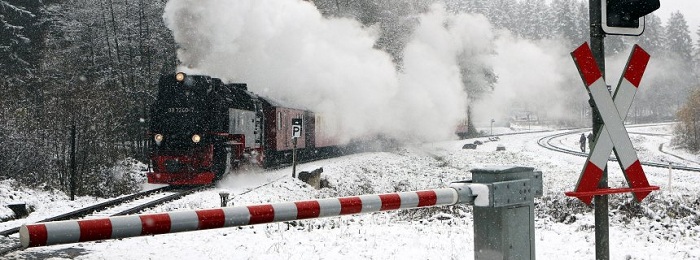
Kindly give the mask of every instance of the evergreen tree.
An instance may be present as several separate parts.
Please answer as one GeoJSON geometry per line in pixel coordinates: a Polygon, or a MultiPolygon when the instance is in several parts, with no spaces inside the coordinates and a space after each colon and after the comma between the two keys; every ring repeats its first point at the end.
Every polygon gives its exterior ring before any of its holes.
{"type": "Polygon", "coordinates": [[[46,142],[45,133],[40,127],[42,114],[44,107],[43,79],[41,75],[40,65],[42,61],[41,56],[44,44],[45,22],[43,3],[39,0],[8,0],[0,2],[0,92],[0,115],[3,119],[0,123],[0,131],[6,131],[13,134],[3,136],[0,142],[12,155],[12,161],[3,161],[0,157],[0,164],[6,165],[1,169],[0,176],[16,176],[18,180],[30,182],[37,181],[37,176],[43,172],[51,170],[50,161],[50,151],[43,149],[46,142]]]}
{"type": "Polygon", "coordinates": [[[456,13],[462,12],[471,13],[475,13],[482,14],[488,17],[487,12],[487,8],[488,0],[446,0],[445,2],[447,9],[456,13]]]}
{"type": "Polygon", "coordinates": [[[686,20],[681,12],[677,11],[672,13],[666,26],[665,41],[665,45],[670,53],[673,57],[689,64],[691,60],[693,49],[692,40],[690,36],[690,32],[686,20]]]}
{"type": "Polygon", "coordinates": [[[575,34],[573,39],[575,44],[580,44],[589,40],[590,38],[589,12],[588,1],[580,1],[576,6],[575,12],[576,16],[576,21],[575,34]]]}
{"type": "Polygon", "coordinates": [[[606,55],[614,55],[618,54],[626,49],[627,45],[625,43],[625,37],[627,36],[615,35],[606,35],[605,39],[605,51],[606,55]]]}
{"type": "Polygon", "coordinates": [[[697,34],[698,36],[697,48],[700,49],[700,26],[698,26],[697,34]]]}
{"type": "Polygon", "coordinates": [[[695,69],[697,81],[698,82],[700,83],[700,26],[698,26],[697,34],[698,40],[696,45],[695,62],[695,69]]]}
{"type": "Polygon", "coordinates": [[[638,44],[648,52],[652,54],[652,55],[659,52],[663,49],[664,42],[663,38],[664,34],[664,28],[661,19],[653,13],[645,16],[645,26],[644,33],[638,37],[638,44]]]}
{"type": "MultiPolygon", "coordinates": [[[[655,41],[660,41],[658,37],[654,40],[642,38],[640,41],[644,41],[648,40],[652,47],[657,47],[656,59],[664,66],[664,73],[659,74],[655,77],[651,78],[648,84],[654,88],[639,94],[641,99],[637,103],[648,110],[647,114],[656,120],[673,120],[678,114],[676,113],[681,107],[692,88],[697,85],[697,80],[692,69],[692,63],[692,43],[687,24],[683,16],[680,12],[674,12],[669,19],[664,29],[664,34],[661,38],[662,45],[655,45],[655,41]]],[[[656,25],[653,15],[650,20],[650,30],[661,27],[656,25]]],[[[654,37],[651,34],[646,37],[654,37]]]]}
{"type": "MultiPolygon", "coordinates": [[[[672,13],[672,14],[666,27],[666,33],[664,38],[668,52],[667,56],[671,59],[679,62],[678,66],[682,68],[694,68],[694,63],[693,58],[694,48],[689,28],[683,14],[679,11],[672,13]]],[[[671,73],[677,75],[672,78],[670,82],[679,88],[679,98],[685,97],[693,86],[697,85],[697,77],[700,72],[692,70],[688,71],[678,70],[671,73]]]]}
{"type": "Polygon", "coordinates": [[[516,10],[516,4],[515,0],[493,0],[488,2],[487,8],[488,12],[486,15],[494,26],[494,27],[499,28],[503,28],[511,30],[516,27],[515,17],[511,14],[514,14],[516,10]]]}
{"type": "Polygon", "coordinates": [[[577,24],[581,23],[577,19],[575,13],[576,8],[574,0],[553,0],[550,5],[555,16],[553,20],[553,27],[554,37],[560,37],[565,39],[572,47],[581,44],[576,42],[579,38],[577,30],[577,24]]]}
{"type": "Polygon", "coordinates": [[[696,51],[697,50],[698,50],[697,54],[699,57],[700,59],[700,26],[698,26],[697,34],[698,38],[696,51]]]}
{"type": "Polygon", "coordinates": [[[540,39],[547,38],[551,36],[549,28],[551,23],[551,19],[549,19],[550,12],[548,11],[548,7],[545,2],[537,0],[524,0],[524,1],[517,3],[515,8],[517,15],[514,16],[515,26],[513,29],[517,35],[527,39],[540,39]]]}
{"type": "MultiPolygon", "coordinates": [[[[377,40],[376,47],[389,53],[392,57],[395,63],[400,67],[402,62],[401,59],[402,51],[411,33],[413,27],[417,24],[416,15],[427,10],[431,3],[436,1],[418,1],[420,2],[401,0],[403,1],[389,0],[360,0],[356,1],[346,0],[315,0],[314,3],[324,16],[337,17],[348,17],[360,21],[363,25],[370,26],[379,26],[381,34],[379,39],[377,40]]],[[[467,8],[461,5],[453,5],[453,8],[467,8]]]]}
{"type": "Polygon", "coordinates": [[[35,19],[35,15],[29,11],[23,6],[6,1],[0,1],[0,87],[2,87],[3,93],[11,93],[15,86],[21,83],[31,70],[30,64],[23,55],[23,50],[28,49],[31,43],[27,35],[28,31],[23,21],[35,19]]]}

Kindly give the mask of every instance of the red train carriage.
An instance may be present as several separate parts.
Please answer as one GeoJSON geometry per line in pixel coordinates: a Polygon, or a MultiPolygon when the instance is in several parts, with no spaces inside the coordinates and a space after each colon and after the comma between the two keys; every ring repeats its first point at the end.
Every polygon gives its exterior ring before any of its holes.
{"type": "Polygon", "coordinates": [[[151,110],[151,125],[150,132],[154,142],[150,156],[153,169],[147,175],[149,183],[164,183],[177,185],[206,184],[222,177],[224,173],[260,153],[260,137],[261,127],[259,119],[260,107],[256,97],[244,89],[246,84],[224,84],[218,79],[200,75],[191,76],[179,73],[175,75],[165,75],[160,78],[158,97],[151,110]]]}
{"type": "Polygon", "coordinates": [[[348,142],[341,142],[338,136],[337,127],[333,127],[333,122],[327,121],[320,115],[310,111],[281,104],[281,102],[266,98],[259,98],[262,105],[264,118],[264,140],[263,144],[264,158],[264,166],[267,167],[284,164],[288,164],[292,162],[292,155],[294,147],[292,133],[292,119],[302,119],[303,123],[301,137],[297,139],[297,154],[300,161],[304,161],[341,154],[341,148],[348,142]]]}
{"type": "Polygon", "coordinates": [[[303,119],[301,138],[297,138],[296,148],[300,151],[313,148],[313,128],[309,128],[309,124],[312,124],[313,113],[302,109],[292,108],[283,105],[279,102],[268,98],[259,98],[263,108],[264,124],[264,141],[263,145],[264,157],[264,166],[267,167],[291,162],[292,154],[294,147],[292,140],[292,119],[303,119]]]}

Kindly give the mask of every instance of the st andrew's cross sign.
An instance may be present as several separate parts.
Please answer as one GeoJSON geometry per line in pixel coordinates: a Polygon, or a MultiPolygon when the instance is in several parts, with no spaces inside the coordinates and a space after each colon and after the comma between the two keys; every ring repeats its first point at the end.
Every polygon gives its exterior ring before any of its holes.
{"type": "Polygon", "coordinates": [[[574,192],[565,192],[567,196],[577,197],[585,203],[590,204],[593,196],[616,193],[632,192],[640,203],[651,191],[660,189],[656,186],[650,186],[623,123],[636,93],[647,65],[650,58],[649,54],[637,45],[634,46],[623,75],[618,84],[613,98],[610,94],[601,72],[588,44],[584,43],[571,54],[585,85],[602,117],[603,125],[597,133],[597,138],[585,164],[574,192]],[[614,151],[626,179],[629,184],[630,188],[597,188],[606,165],[611,151],[614,151]]]}

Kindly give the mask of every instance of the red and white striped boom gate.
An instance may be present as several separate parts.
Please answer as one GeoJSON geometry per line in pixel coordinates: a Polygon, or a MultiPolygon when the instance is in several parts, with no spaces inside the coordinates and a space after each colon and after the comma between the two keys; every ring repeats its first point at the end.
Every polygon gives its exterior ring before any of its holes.
{"type": "Polygon", "coordinates": [[[542,173],[530,167],[506,166],[471,170],[473,181],[457,182],[453,183],[447,188],[408,192],[371,195],[245,206],[114,217],[95,219],[61,221],[23,225],[20,229],[20,240],[24,248],[111,239],[249,225],[384,211],[461,204],[474,205],[475,259],[481,259],[483,254],[490,256],[498,254],[504,257],[498,259],[535,259],[534,212],[534,198],[543,195],[542,173]]]}
{"type": "Polygon", "coordinates": [[[164,213],[122,216],[94,219],[60,221],[25,225],[20,228],[20,238],[23,248],[109,239],[114,239],[170,233],[249,225],[363,213],[435,206],[454,205],[459,201],[459,195],[456,188],[444,188],[431,190],[350,197],[334,198],[273,204],[229,207],[164,213]]]}

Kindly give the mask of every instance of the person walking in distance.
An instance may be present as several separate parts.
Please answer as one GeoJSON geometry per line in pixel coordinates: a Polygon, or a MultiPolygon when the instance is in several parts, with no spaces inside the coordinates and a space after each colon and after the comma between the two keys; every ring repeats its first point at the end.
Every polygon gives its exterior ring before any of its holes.
{"type": "Polygon", "coordinates": [[[586,137],[584,133],[581,133],[580,140],[579,139],[580,144],[580,148],[582,152],[586,152],[586,145],[587,145],[586,141],[586,137]]]}

